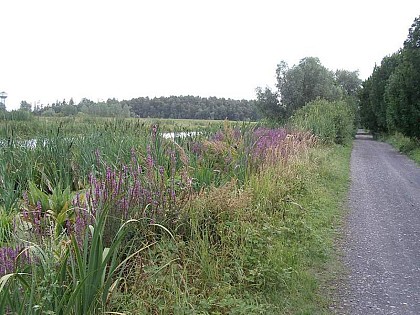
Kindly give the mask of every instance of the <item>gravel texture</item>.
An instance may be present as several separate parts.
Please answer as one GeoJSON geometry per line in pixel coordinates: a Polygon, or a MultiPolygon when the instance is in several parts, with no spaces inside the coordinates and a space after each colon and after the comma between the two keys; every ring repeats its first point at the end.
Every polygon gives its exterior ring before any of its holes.
{"type": "Polygon", "coordinates": [[[372,140],[370,136],[363,134],[356,137],[351,159],[351,187],[349,197],[349,212],[345,229],[345,237],[343,247],[344,254],[343,260],[348,273],[340,292],[340,306],[336,311],[341,314],[420,314],[420,168],[413,162],[393,149],[390,145],[372,140]]]}

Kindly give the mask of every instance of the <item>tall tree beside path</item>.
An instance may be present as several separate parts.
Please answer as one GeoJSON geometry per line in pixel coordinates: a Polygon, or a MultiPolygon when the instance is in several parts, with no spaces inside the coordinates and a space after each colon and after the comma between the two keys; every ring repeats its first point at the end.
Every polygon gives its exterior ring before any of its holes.
{"type": "Polygon", "coordinates": [[[279,120],[292,116],[295,111],[310,102],[319,98],[331,101],[336,101],[345,98],[346,100],[352,97],[355,104],[355,96],[360,86],[361,81],[358,77],[358,71],[337,70],[335,73],[323,66],[318,58],[314,57],[307,57],[300,60],[298,64],[290,68],[284,60],[277,65],[276,74],[277,81],[276,85],[277,91],[273,91],[267,87],[264,91],[260,88],[257,89],[257,105],[264,116],[273,120],[279,120]]]}
{"type": "Polygon", "coordinates": [[[403,47],[397,52],[389,56],[384,57],[380,66],[376,66],[372,74],[367,80],[363,82],[363,88],[360,94],[360,103],[362,119],[365,126],[375,132],[391,132],[398,131],[409,137],[420,138],[420,16],[414,20],[409,31],[408,36],[404,43],[403,47]]]}
{"type": "Polygon", "coordinates": [[[420,16],[414,20],[409,32],[408,37],[404,44],[401,54],[401,62],[390,77],[385,95],[385,100],[387,104],[388,121],[391,129],[397,130],[410,137],[415,137],[420,138],[420,16]]]}
{"type": "Polygon", "coordinates": [[[284,61],[277,66],[277,87],[280,93],[282,103],[285,107],[288,115],[290,116],[294,111],[311,101],[317,98],[321,98],[332,101],[340,99],[341,95],[341,90],[336,86],[335,82],[334,73],[323,66],[318,58],[312,57],[306,57],[301,60],[298,65],[294,65],[291,69],[283,69],[286,65],[284,61]]]}
{"type": "Polygon", "coordinates": [[[362,82],[363,81],[359,78],[359,74],[358,71],[350,71],[342,69],[338,70],[336,70],[335,74],[335,78],[337,85],[341,87],[345,94],[346,94],[350,96],[357,96],[357,94],[360,89],[362,82]]]}

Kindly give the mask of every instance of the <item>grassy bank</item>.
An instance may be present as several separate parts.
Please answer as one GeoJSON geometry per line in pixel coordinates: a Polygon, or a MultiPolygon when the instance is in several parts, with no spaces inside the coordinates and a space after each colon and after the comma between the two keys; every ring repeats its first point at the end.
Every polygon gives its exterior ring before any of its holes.
{"type": "Polygon", "coordinates": [[[340,146],[311,148],[302,152],[286,165],[276,164],[251,177],[249,182],[241,190],[231,183],[204,193],[193,200],[188,211],[195,213],[190,219],[191,230],[189,239],[166,239],[155,247],[141,266],[135,266],[129,292],[124,292],[115,300],[116,310],[134,314],[144,313],[157,314],[320,314],[329,312],[329,291],[325,289],[331,279],[331,266],[338,263],[333,251],[337,225],[343,214],[342,209],[349,183],[349,168],[350,148],[340,146]]]}
{"type": "Polygon", "coordinates": [[[290,257],[289,263],[295,272],[285,287],[287,298],[279,298],[281,314],[328,314],[330,305],[328,284],[332,278],[338,264],[337,257],[334,251],[334,242],[337,237],[337,229],[342,220],[344,203],[349,185],[349,166],[351,147],[335,147],[316,149],[309,157],[305,163],[305,167],[300,178],[304,178],[305,190],[295,197],[296,201],[301,206],[296,208],[304,213],[298,213],[297,217],[287,222],[292,230],[296,231],[296,240],[291,243],[290,239],[286,237],[279,241],[285,255],[278,254],[279,258],[283,256],[290,257]]]}
{"type": "Polygon", "coordinates": [[[412,139],[403,135],[400,133],[396,133],[391,135],[385,135],[381,136],[382,140],[390,144],[397,149],[401,153],[405,154],[413,160],[420,166],[420,141],[412,139]]]}
{"type": "Polygon", "coordinates": [[[351,151],[349,147],[334,146],[329,148],[323,147],[313,150],[297,165],[296,172],[290,180],[297,189],[285,198],[289,201],[284,204],[285,218],[269,218],[273,223],[277,220],[277,225],[287,231],[279,234],[273,245],[273,249],[270,254],[274,269],[281,270],[283,285],[278,285],[276,289],[268,289],[265,293],[275,308],[272,314],[328,314],[330,305],[328,287],[328,283],[331,279],[331,272],[338,263],[334,250],[334,241],[337,236],[337,227],[341,222],[343,211],[343,202],[346,196],[349,184],[349,161],[351,151]]]}

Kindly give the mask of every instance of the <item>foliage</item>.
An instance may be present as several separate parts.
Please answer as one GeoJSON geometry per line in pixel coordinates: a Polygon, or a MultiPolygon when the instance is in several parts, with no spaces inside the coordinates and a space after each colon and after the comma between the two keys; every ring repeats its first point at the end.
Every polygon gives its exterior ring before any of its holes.
{"type": "Polygon", "coordinates": [[[311,57],[307,57],[300,60],[299,64],[294,66],[286,71],[283,68],[282,64],[279,65],[277,71],[277,86],[281,96],[282,104],[286,107],[288,115],[289,116],[296,110],[311,101],[319,97],[329,100],[336,100],[340,98],[341,91],[336,87],[333,73],[323,66],[318,58],[311,57]]]}
{"type": "Polygon", "coordinates": [[[76,105],[71,102],[67,103],[64,99],[62,102],[57,101],[49,106],[45,106],[41,107],[37,105],[34,109],[34,114],[44,116],[65,116],[86,115],[98,117],[115,117],[126,118],[131,116],[138,117],[147,118],[196,119],[225,120],[224,119],[239,121],[255,121],[259,118],[254,101],[229,99],[212,97],[206,98],[191,96],[171,96],[169,97],[157,97],[153,98],[145,97],[141,97],[119,101],[114,98],[103,101],[94,102],[88,99],[84,98],[76,105]]]}
{"type": "Polygon", "coordinates": [[[277,92],[272,92],[270,88],[266,87],[264,91],[260,88],[256,88],[257,98],[256,104],[263,117],[267,118],[269,120],[280,122],[285,118],[286,114],[285,107],[279,103],[279,96],[277,92]]]}
{"type": "Polygon", "coordinates": [[[312,57],[307,57],[300,60],[299,64],[289,68],[286,62],[282,61],[277,66],[276,72],[277,80],[277,91],[274,92],[267,88],[263,91],[261,88],[257,88],[257,105],[260,109],[264,117],[270,120],[281,121],[293,115],[294,112],[308,103],[319,98],[325,99],[329,101],[336,101],[342,99],[346,99],[354,108],[355,112],[357,111],[356,96],[359,89],[361,81],[358,77],[358,71],[338,70],[334,73],[323,66],[318,58],[312,57]]]}
{"type": "Polygon", "coordinates": [[[419,45],[420,21],[420,17],[415,19],[409,31],[409,34],[402,49],[390,56],[386,57],[382,60],[381,65],[375,68],[372,74],[363,84],[363,89],[360,95],[362,120],[366,127],[375,132],[391,132],[398,131],[409,137],[420,138],[420,92],[418,88],[420,81],[420,50],[419,45]]]}
{"type": "MultiPolygon", "coordinates": [[[[109,247],[105,247],[102,235],[108,216],[105,204],[94,221],[85,232],[82,246],[77,240],[75,235],[69,236],[65,234],[49,239],[45,239],[39,243],[27,241],[19,248],[12,250],[8,250],[8,262],[14,262],[12,267],[8,267],[7,274],[0,279],[0,310],[2,314],[6,313],[79,314],[102,314],[104,309],[120,279],[119,275],[125,262],[131,258],[130,251],[125,251],[126,258],[122,257],[122,250],[128,223],[132,225],[132,221],[125,222],[115,233],[115,237],[109,247]]],[[[137,249],[136,254],[144,248],[137,249]]],[[[0,250],[0,259],[3,254],[0,250]]]]}
{"type": "Polygon", "coordinates": [[[1,245],[6,270],[0,281],[0,312],[31,313],[80,314],[114,312],[140,314],[166,313],[265,314],[292,313],[298,309],[311,313],[325,309],[326,304],[316,293],[316,283],[313,272],[328,260],[331,226],[338,209],[337,189],[343,189],[347,172],[333,166],[345,157],[337,158],[328,147],[317,148],[320,144],[312,134],[283,128],[270,128],[248,124],[234,124],[227,121],[180,137],[166,138],[157,124],[147,125],[141,120],[100,120],[80,117],[60,120],[36,120],[24,126],[15,122],[4,131],[8,138],[4,143],[0,165],[10,177],[3,176],[1,206],[5,208],[5,200],[12,199],[5,218],[12,235],[6,234],[1,245]],[[31,141],[22,137],[33,130],[31,141]],[[8,188],[13,187],[13,199],[8,188]]]}
{"type": "Polygon", "coordinates": [[[350,71],[342,69],[340,70],[336,70],[335,75],[335,79],[338,86],[340,86],[345,93],[346,94],[350,96],[357,96],[358,92],[360,89],[362,82],[363,81],[359,78],[359,74],[358,71],[350,71]]]}
{"type": "Polygon", "coordinates": [[[1,207],[0,208],[0,246],[4,245],[2,244],[7,244],[10,239],[12,235],[13,229],[13,215],[9,213],[5,213],[7,212],[1,207]]]}
{"type": "Polygon", "coordinates": [[[420,165],[420,140],[415,140],[417,139],[410,138],[398,132],[393,133],[395,134],[386,135],[383,140],[384,140],[389,143],[393,146],[399,151],[407,155],[411,158],[418,164],[420,165]]]}
{"type": "Polygon", "coordinates": [[[18,109],[20,110],[13,110],[9,112],[6,111],[0,112],[0,122],[1,120],[8,121],[28,121],[32,120],[33,116],[28,110],[18,109]]]}
{"type": "Polygon", "coordinates": [[[21,101],[20,106],[20,110],[27,111],[31,111],[32,107],[32,105],[26,101],[22,100],[24,101],[21,101]]]}
{"type": "Polygon", "coordinates": [[[362,120],[362,124],[371,130],[377,132],[383,132],[388,130],[387,113],[387,105],[384,98],[388,80],[400,62],[401,55],[398,53],[383,58],[381,65],[375,67],[371,76],[362,84],[363,88],[360,93],[360,102],[362,120]]]}
{"type": "Polygon", "coordinates": [[[244,121],[254,121],[259,119],[254,102],[255,101],[229,99],[212,97],[207,98],[192,96],[171,96],[169,97],[162,97],[150,99],[148,98],[138,98],[126,101],[128,105],[132,108],[132,112],[139,117],[175,118],[176,119],[182,118],[193,119],[206,119],[244,121]]]}
{"type": "Polygon", "coordinates": [[[344,197],[348,183],[350,148],[323,149],[308,152],[308,147],[302,146],[299,155],[286,164],[276,163],[251,176],[243,188],[238,188],[235,182],[207,190],[194,197],[182,213],[185,220],[176,233],[179,237],[161,242],[154,247],[147,256],[143,256],[135,266],[127,280],[132,290],[120,294],[116,299],[116,311],[149,314],[160,313],[169,314],[202,313],[219,314],[269,314],[320,313],[328,308],[328,301],[317,295],[317,284],[314,273],[319,267],[330,264],[332,257],[332,234],[340,208],[339,204],[344,197]]]}
{"type": "Polygon", "coordinates": [[[340,144],[349,143],[353,138],[355,133],[354,116],[354,111],[343,101],[330,102],[326,100],[319,99],[309,103],[304,107],[295,112],[295,113],[291,119],[291,124],[300,129],[308,130],[325,142],[330,143],[336,143],[340,144]]]}

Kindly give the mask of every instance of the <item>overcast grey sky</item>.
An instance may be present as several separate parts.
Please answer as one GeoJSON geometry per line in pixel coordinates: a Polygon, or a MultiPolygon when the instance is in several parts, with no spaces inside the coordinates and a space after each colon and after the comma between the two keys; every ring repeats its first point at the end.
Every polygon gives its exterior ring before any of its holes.
{"type": "Polygon", "coordinates": [[[66,1],[54,0],[0,0],[0,90],[8,93],[7,110],[18,108],[21,100],[46,104],[73,97],[77,103],[83,96],[95,101],[114,97],[120,100],[143,96],[193,95],[245,99],[255,98],[255,87],[274,86],[276,64],[283,59],[291,65],[308,56],[319,57],[323,65],[330,69],[359,70],[361,79],[366,79],[383,57],[401,48],[414,18],[420,15],[420,0],[381,1],[357,0],[350,1],[308,0],[278,1],[260,0],[253,1],[219,0],[206,1],[172,0],[135,1],[79,0],[66,1]]]}

